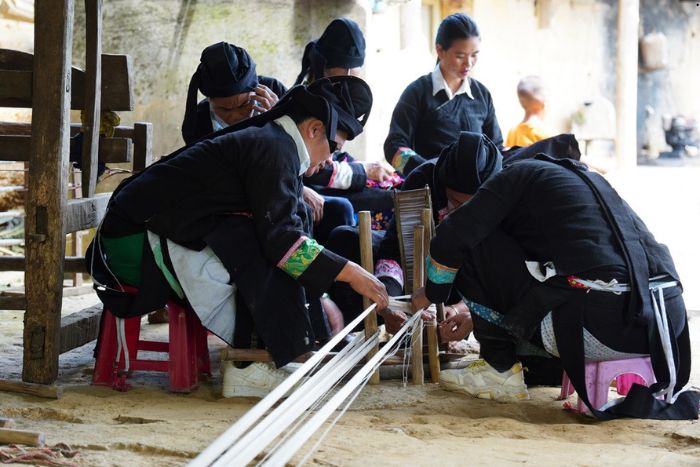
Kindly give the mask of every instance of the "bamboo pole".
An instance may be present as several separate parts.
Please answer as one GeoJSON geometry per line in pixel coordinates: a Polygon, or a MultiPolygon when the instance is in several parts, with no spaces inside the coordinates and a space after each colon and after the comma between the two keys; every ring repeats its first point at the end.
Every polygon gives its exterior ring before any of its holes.
{"type": "MultiPolygon", "coordinates": [[[[414,384],[424,384],[422,327],[418,325],[413,330],[411,338],[411,360],[412,380],[414,384]]],[[[414,226],[414,245],[413,286],[414,291],[422,286],[424,282],[424,262],[422,259],[424,256],[424,247],[423,243],[424,231],[423,225],[419,225],[414,226]]]]}
{"type": "MultiPolygon", "coordinates": [[[[361,264],[364,269],[373,274],[374,265],[372,248],[371,227],[371,216],[369,211],[361,211],[359,214],[359,228],[360,242],[361,264]]],[[[376,311],[372,311],[364,320],[365,337],[368,339],[377,332],[377,316],[376,311]]],[[[375,371],[370,378],[369,384],[379,384],[380,380],[379,372],[375,371]]],[[[368,352],[367,360],[371,359],[378,351],[378,346],[368,352]]],[[[368,308],[371,304],[367,298],[363,296],[363,308],[368,308]]]]}
{"type": "MultiPolygon", "coordinates": [[[[437,313],[435,325],[426,327],[428,354],[431,383],[438,383],[440,370],[439,353],[439,341],[437,331],[437,324],[444,319],[444,313],[437,313]]],[[[423,243],[423,256],[428,254],[430,246],[430,241],[432,237],[432,210],[428,208],[424,208],[421,213],[421,221],[424,230],[423,243]]],[[[414,261],[419,261],[424,264],[423,257],[414,257],[414,261]]],[[[442,304],[436,304],[437,308],[442,311],[442,304]]],[[[421,286],[425,286],[425,278],[424,276],[421,286]]]]}

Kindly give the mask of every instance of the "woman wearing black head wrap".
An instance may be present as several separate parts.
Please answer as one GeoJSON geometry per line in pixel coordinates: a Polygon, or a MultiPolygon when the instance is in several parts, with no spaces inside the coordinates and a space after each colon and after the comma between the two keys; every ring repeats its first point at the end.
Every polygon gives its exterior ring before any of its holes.
{"type": "Polygon", "coordinates": [[[201,55],[200,62],[189,84],[185,115],[182,124],[182,133],[185,143],[189,144],[208,134],[270,109],[286,91],[285,85],[273,78],[257,75],[255,63],[246,50],[225,42],[219,42],[204,49],[201,55]],[[207,98],[197,104],[198,91],[207,98]]]}
{"type": "MultiPolygon", "coordinates": [[[[368,210],[374,212],[391,211],[391,198],[386,190],[368,189],[368,181],[373,185],[384,185],[389,186],[392,181],[399,182],[398,177],[394,177],[394,170],[383,162],[373,162],[357,161],[346,152],[336,152],[333,157],[333,162],[314,176],[305,178],[304,183],[323,195],[347,198],[355,211],[368,210]]],[[[365,39],[357,23],[349,18],[336,18],[328,25],[321,36],[307,44],[302,61],[302,68],[297,79],[297,83],[305,82],[309,83],[323,76],[338,76],[351,74],[364,64],[365,52],[365,39]]]]}
{"type": "Polygon", "coordinates": [[[432,72],[419,78],[408,86],[401,96],[393,112],[389,133],[384,144],[384,153],[387,161],[398,171],[406,176],[415,168],[426,160],[437,157],[441,149],[457,140],[460,131],[483,133],[500,148],[503,142],[501,131],[496,118],[493,102],[489,91],[483,84],[469,76],[477,61],[480,47],[480,35],[476,23],[467,15],[458,12],[445,18],[438,29],[435,46],[438,57],[438,63],[432,72]]]}
{"type": "MultiPolygon", "coordinates": [[[[411,173],[404,183],[402,189],[407,190],[429,186],[432,199],[433,212],[436,225],[449,212],[470,198],[482,183],[501,169],[502,157],[498,149],[487,137],[478,133],[462,132],[457,141],[444,149],[439,158],[427,162],[411,173]]],[[[395,222],[392,218],[383,240],[375,239],[378,244],[375,254],[375,274],[385,285],[390,295],[395,296],[402,295],[404,280],[400,264],[399,241],[395,222]]],[[[341,284],[335,284],[331,290],[331,295],[342,311],[346,322],[352,320],[362,309],[361,297],[341,284]]],[[[346,257],[359,259],[358,241],[356,231],[340,227],[334,231],[328,242],[329,247],[341,252],[346,257]]],[[[407,317],[403,313],[388,309],[381,313],[389,331],[397,329],[407,317]]],[[[458,314],[465,319],[464,325],[470,326],[468,310],[456,295],[448,301],[448,315],[458,314]]]]}
{"type": "Polygon", "coordinates": [[[305,82],[311,82],[325,76],[350,75],[355,69],[363,66],[365,55],[365,39],[357,23],[349,18],[337,18],[330,23],[318,39],[310,41],[305,48],[302,60],[302,68],[294,84],[305,82]]]}
{"type": "MultiPolygon", "coordinates": [[[[315,338],[305,305],[309,297],[317,297],[336,280],[344,281],[382,307],[388,303],[384,286],[359,266],[331,252],[309,236],[310,220],[301,200],[301,175],[314,173],[329,158],[331,146],[342,146],[346,138],[353,138],[362,132],[365,119],[355,119],[355,107],[364,107],[368,116],[372,100],[368,85],[357,77],[324,78],[308,86],[295,86],[272,110],[217,132],[198,143],[184,147],[121,183],[110,199],[108,211],[96,237],[99,254],[87,254],[96,283],[109,284],[97,291],[100,297],[117,316],[143,314],[161,305],[168,296],[179,291],[185,296],[206,327],[227,342],[243,346],[253,326],[279,367],[314,348],[315,338]],[[119,293],[121,283],[139,287],[136,298],[119,293]],[[231,309],[231,283],[237,287],[235,316],[231,309]],[[207,263],[194,261],[204,253],[207,263]],[[223,289],[228,295],[216,294],[223,289]]],[[[245,369],[227,368],[224,375],[225,395],[263,395],[268,388],[251,387],[250,372],[263,370],[271,381],[280,382],[280,374],[258,363],[245,369]]]]}

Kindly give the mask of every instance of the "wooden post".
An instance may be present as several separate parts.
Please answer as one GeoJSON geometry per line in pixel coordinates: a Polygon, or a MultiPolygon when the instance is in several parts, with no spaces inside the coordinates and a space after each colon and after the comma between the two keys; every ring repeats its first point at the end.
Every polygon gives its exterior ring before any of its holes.
{"type": "Polygon", "coordinates": [[[101,123],[100,113],[101,109],[101,78],[102,60],[101,56],[102,10],[102,0],[85,0],[86,28],[86,59],[85,82],[85,99],[82,156],[82,192],[84,197],[92,197],[95,193],[98,169],[98,156],[99,134],[101,123]]]}
{"type": "MultiPolygon", "coordinates": [[[[359,211],[359,230],[360,240],[361,266],[366,270],[372,274],[374,273],[373,268],[374,264],[373,259],[371,231],[371,216],[369,211],[359,211]]],[[[377,321],[377,316],[376,311],[373,311],[365,318],[364,323],[365,337],[369,338],[375,334],[378,328],[377,321]]],[[[375,371],[370,378],[369,384],[379,384],[380,380],[379,372],[375,371]]],[[[368,352],[366,359],[370,359],[378,352],[378,346],[368,352]]],[[[363,297],[363,306],[365,309],[372,304],[366,297],[363,297]]]]}
{"type": "MultiPolygon", "coordinates": [[[[412,333],[411,340],[411,360],[412,380],[414,384],[424,384],[422,327],[417,324],[412,333]]],[[[423,259],[424,255],[424,230],[423,225],[419,224],[414,226],[414,234],[413,239],[414,243],[413,286],[414,291],[423,286],[424,282],[424,263],[423,259]]]]}
{"type": "Polygon", "coordinates": [[[69,148],[70,67],[73,31],[73,0],[37,0],[35,4],[35,24],[31,153],[25,228],[26,262],[25,281],[27,305],[24,322],[24,349],[22,377],[24,381],[49,384],[56,380],[58,372],[60,317],[62,303],[63,265],[65,242],[63,214],[66,204],[67,179],[69,148]]]}
{"type": "Polygon", "coordinates": [[[616,153],[618,168],[627,169],[635,168],[637,164],[637,133],[636,129],[637,115],[638,58],[639,0],[618,0],[616,74],[616,153]]]}
{"type": "Polygon", "coordinates": [[[138,122],[134,124],[134,133],[133,137],[134,143],[133,171],[136,172],[144,170],[147,167],[153,162],[152,144],[153,138],[153,128],[151,123],[145,122],[138,122]]]}
{"type": "MultiPolygon", "coordinates": [[[[436,316],[436,321],[434,326],[427,326],[426,329],[430,378],[432,383],[438,383],[440,370],[439,353],[439,343],[437,329],[437,325],[445,316],[436,316]]],[[[424,270],[424,257],[428,254],[430,246],[430,241],[432,237],[432,210],[428,208],[424,208],[421,213],[421,221],[424,230],[423,241],[423,257],[418,258],[414,256],[414,261],[420,261],[423,265],[422,269],[424,270]]],[[[425,286],[425,272],[421,286],[425,286]]],[[[442,308],[441,304],[436,304],[436,307],[442,308]]]]}
{"type": "MultiPolygon", "coordinates": [[[[82,231],[77,231],[68,234],[69,240],[71,244],[71,254],[74,256],[80,256],[82,253],[82,231]]],[[[73,193],[73,198],[82,198],[82,190],[78,183],[80,183],[77,176],[78,170],[73,167],[69,167],[70,171],[74,190],[73,193]]],[[[73,287],[77,287],[83,285],[83,277],[81,272],[72,272],[72,282],[73,287]]]]}

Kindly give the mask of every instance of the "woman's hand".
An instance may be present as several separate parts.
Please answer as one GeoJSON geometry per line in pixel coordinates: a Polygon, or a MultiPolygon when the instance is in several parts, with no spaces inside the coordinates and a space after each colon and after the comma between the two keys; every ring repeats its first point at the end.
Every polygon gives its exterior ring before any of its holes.
{"type": "Polygon", "coordinates": [[[384,285],[376,277],[354,262],[348,261],[336,278],[336,280],[348,283],[356,292],[373,302],[376,303],[378,312],[387,308],[389,300],[388,294],[384,285]]]}
{"type": "Polygon", "coordinates": [[[271,109],[279,100],[278,96],[269,88],[263,84],[259,84],[254,91],[250,93],[250,98],[249,103],[251,106],[251,117],[253,116],[271,109]]]}
{"type": "Polygon", "coordinates": [[[307,205],[312,209],[312,213],[313,224],[317,224],[322,220],[323,216],[323,209],[325,201],[324,198],[312,189],[305,186],[303,190],[303,198],[307,205]]]}
{"type": "Polygon", "coordinates": [[[442,321],[438,326],[438,334],[442,343],[464,339],[466,337],[472,332],[473,328],[472,318],[468,311],[461,311],[442,321]]]}
{"type": "Polygon", "coordinates": [[[373,181],[380,182],[384,181],[390,178],[394,173],[394,169],[390,167],[387,163],[379,161],[380,162],[364,162],[362,163],[366,173],[368,179],[373,181]]]}

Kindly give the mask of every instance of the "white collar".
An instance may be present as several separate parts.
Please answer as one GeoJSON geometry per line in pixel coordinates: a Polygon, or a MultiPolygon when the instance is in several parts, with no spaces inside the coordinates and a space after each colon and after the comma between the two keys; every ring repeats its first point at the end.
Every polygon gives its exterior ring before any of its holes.
{"type": "Polygon", "coordinates": [[[282,128],[285,132],[291,136],[295,143],[300,163],[300,169],[299,176],[303,175],[310,166],[310,157],[303,139],[296,124],[290,116],[284,115],[274,120],[274,122],[282,128]]]}
{"type": "Polygon", "coordinates": [[[443,76],[438,62],[431,74],[433,91],[433,95],[436,95],[439,91],[444,90],[450,100],[454,97],[460,94],[466,94],[470,99],[474,99],[473,95],[472,95],[469,83],[469,77],[465,78],[459,88],[453,95],[443,76]]]}

